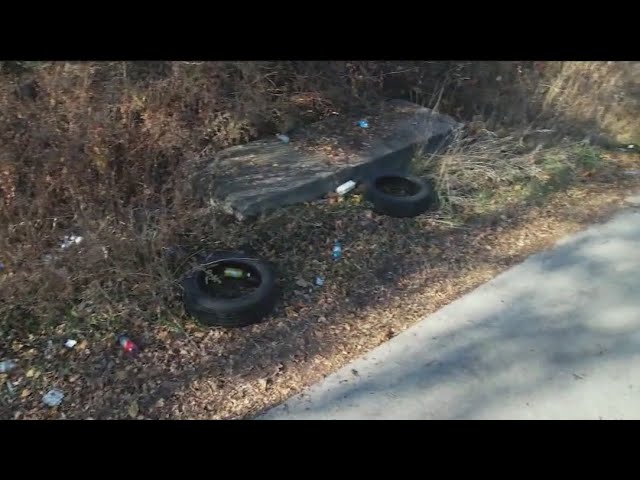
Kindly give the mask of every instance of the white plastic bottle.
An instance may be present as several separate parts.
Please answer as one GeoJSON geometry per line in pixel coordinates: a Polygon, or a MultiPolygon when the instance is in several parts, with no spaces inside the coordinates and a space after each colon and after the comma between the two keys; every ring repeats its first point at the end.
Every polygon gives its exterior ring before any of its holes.
{"type": "Polygon", "coordinates": [[[344,195],[355,188],[356,184],[354,181],[350,180],[346,182],[338,187],[337,186],[336,193],[339,195],[344,195]]]}

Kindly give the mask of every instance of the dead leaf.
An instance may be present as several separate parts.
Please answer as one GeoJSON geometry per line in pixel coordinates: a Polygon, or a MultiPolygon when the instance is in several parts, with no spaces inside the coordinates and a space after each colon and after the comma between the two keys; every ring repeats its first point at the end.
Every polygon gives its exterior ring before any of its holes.
{"type": "Polygon", "coordinates": [[[25,398],[29,396],[32,392],[27,388],[23,389],[20,395],[21,398],[25,398]]]}
{"type": "Polygon", "coordinates": [[[136,401],[135,401],[130,404],[130,405],[127,412],[130,417],[134,419],[138,416],[139,411],[139,407],[136,401]]]}
{"type": "Polygon", "coordinates": [[[302,288],[312,287],[311,286],[313,285],[311,283],[299,277],[298,278],[296,281],[296,285],[297,285],[302,288]]]}
{"type": "Polygon", "coordinates": [[[34,368],[30,368],[25,374],[27,378],[31,378],[35,376],[36,370],[34,368]]]}
{"type": "MultiPolygon", "coordinates": [[[[235,331],[201,329],[207,334],[196,341],[198,348],[176,345],[190,353],[176,362],[176,352],[168,344],[183,334],[162,324],[145,323],[144,332],[160,344],[148,356],[130,364],[140,365],[146,383],[139,387],[136,371],[118,372],[126,367],[117,364],[112,330],[107,332],[108,337],[91,337],[91,357],[85,346],[80,355],[66,353],[64,374],[79,367],[86,376],[71,385],[76,389],[86,381],[86,401],[67,405],[65,411],[71,418],[85,418],[89,413],[103,411],[102,389],[108,388],[116,398],[135,389],[143,397],[152,399],[159,388],[168,399],[157,402],[158,418],[233,418],[257,409],[275,397],[298,393],[312,375],[319,378],[403,330],[403,317],[409,324],[431,310],[440,307],[496,270],[504,269],[525,253],[519,244],[552,242],[564,219],[546,226],[545,222],[532,224],[536,232],[543,231],[544,239],[520,237],[541,214],[555,219],[559,210],[565,218],[571,205],[542,208],[529,215],[518,204],[508,216],[527,219],[474,246],[473,239],[480,228],[471,222],[474,209],[460,211],[460,220],[465,228],[458,228],[439,214],[428,214],[411,223],[375,214],[367,208],[344,208],[324,202],[312,203],[287,210],[286,214],[252,228],[251,232],[241,232],[242,241],[260,238],[260,254],[275,259],[287,254],[282,266],[286,273],[282,279],[287,286],[283,303],[274,313],[273,324],[235,331]],[[185,389],[177,381],[171,389],[163,386],[169,378],[184,378],[191,370],[205,366],[220,375],[215,389],[185,389]],[[311,352],[328,343],[336,347],[325,351],[326,356],[312,355],[318,363],[288,361],[288,352],[311,352]],[[342,237],[351,250],[341,262],[333,263],[330,253],[334,237],[342,237]],[[295,282],[298,276],[313,282],[318,274],[328,279],[324,289],[302,288],[295,282]],[[255,375],[252,385],[241,403],[231,398],[236,389],[248,384],[244,373],[255,375]],[[484,243],[489,243],[500,260],[498,265],[485,267],[484,243]],[[393,282],[379,282],[376,268],[389,258],[381,272],[394,271],[393,282]],[[274,362],[285,361],[288,369],[276,377],[274,362]],[[344,224],[334,226],[335,216],[344,217],[344,224]],[[284,316],[284,307],[293,302],[294,306],[287,310],[291,317],[284,316]],[[408,266],[411,274],[397,274],[408,266]],[[292,294],[294,289],[306,291],[301,295],[292,294]],[[158,372],[150,376],[149,368],[157,368],[158,372]],[[271,332],[263,338],[264,328],[271,332]]],[[[32,365],[43,375],[51,376],[58,366],[35,364],[47,339],[35,336],[21,350],[20,358],[27,360],[26,351],[33,345],[38,345],[38,354],[26,364],[25,373],[32,365]]],[[[29,418],[49,418],[51,410],[32,408],[22,416],[29,418]]],[[[130,418],[129,407],[134,397],[125,397],[118,407],[121,417],[130,418]]],[[[231,224],[223,236],[234,239],[239,232],[231,224]]],[[[15,396],[19,396],[35,375],[16,387],[15,396]]],[[[192,340],[200,338],[189,325],[183,332],[192,340]]],[[[40,386],[32,395],[19,403],[28,404],[40,394],[40,386]]],[[[86,312],[107,310],[99,304],[85,307],[86,312]]],[[[572,215],[572,225],[581,223],[588,217],[572,215]]],[[[7,396],[8,385],[2,385],[0,376],[0,397],[7,396]]],[[[108,294],[117,285],[102,284],[108,294]]],[[[122,318],[130,318],[136,314],[125,314],[123,305],[122,318]]],[[[141,417],[142,404],[134,418],[141,417]]],[[[507,212],[498,208],[496,217],[507,212]]],[[[357,378],[348,372],[350,381],[357,378]]],[[[115,416],[115,411],[104,415],[115,416]]]]}

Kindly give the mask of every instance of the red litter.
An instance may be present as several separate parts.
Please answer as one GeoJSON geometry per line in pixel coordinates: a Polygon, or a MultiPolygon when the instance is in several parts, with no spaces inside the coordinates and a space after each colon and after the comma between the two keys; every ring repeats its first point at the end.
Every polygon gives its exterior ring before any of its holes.
{"type": "Polygon", "coordinates": [[[118,342],[123,349],[125,353],[130,354],[135,354],[139,352],[139,348],[130,338],[125,335],[118,336],[118,342]]]}

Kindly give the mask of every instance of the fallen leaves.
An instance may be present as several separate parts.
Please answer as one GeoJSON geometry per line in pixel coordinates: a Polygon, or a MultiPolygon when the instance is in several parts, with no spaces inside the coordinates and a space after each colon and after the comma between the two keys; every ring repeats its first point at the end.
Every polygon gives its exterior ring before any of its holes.
{"type": "Polygon", "coordinates": [[[307,281],[300,277],[299,276],[296,280],[296,285],[302,288],[308,288],[313,286],[313,284],[311,282],[307,281]]]}
{"type": "MultiPolygon", "coordinates": [[[[56,383],[74,400],[63,409],[69,418],[144,418],[179,418],[242,418],[285,399],[367,351],[403,331],[408,325],[456,298],[527,255],[549,245],[555,239],[604,214],[629,188],[623,184],[587,184],[549,198],[546,206],[537,209],[522,205],[494,215],[492,221],[464,225],[434,214],[412,219],[395,219],[376,215],[352,197],[330,206],[328,202],[288,208],[252,224],[230,225],[218,234],[232,240],[250,238],[260,255],[275,261],[283,287],[283,296],[270,320],[242,330],[205,329],[184,318],[180,309],[169,311],[169,322],[141,321],[133,327],[150,340],[143,357],[133,360],[120,356],[112,332],[99,321],[94,324],[95,336],[79,341],[73,350],[58,349],[71,334],[80,339],[78,332],[59,331],[54,342],[48,336],[11,340],[11,350],[27,369],[12,398],[4,387],[0,393],[14,400],[0,407],[1,418],[49,418],[51,410],[31,407],[35,397],[30,391],[40,391],[38,377],[56,383]],[[344,255],[338,263],[331,259],[331,246],[336,239],[344,241],[344,255]],[[319,275],[327,281],[318,289],[311,282],[319,275]]],[[[108,308],[96,303],[95,312],[108,308]]]]}
{"type": "Polygon", "coordinates": [[[135,401],[128,406],[127,412],[130,418],[134,419],[138,417],[139,411],[139,407],[138,403],[135,401]]]}

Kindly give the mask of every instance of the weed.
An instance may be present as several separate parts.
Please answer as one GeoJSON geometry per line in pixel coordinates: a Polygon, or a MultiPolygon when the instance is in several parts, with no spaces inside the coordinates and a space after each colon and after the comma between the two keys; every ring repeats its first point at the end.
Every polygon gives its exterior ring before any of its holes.
{"type": "Polygon", "coordinates": [[[589,145],[580,145],[575,147],[574,152],[573,152],[576,157],[576,161],[579,167],[589,170],[594,170],[598,168],[602,165],[602,158],[600,152],[595,148],[589,145]]]}

